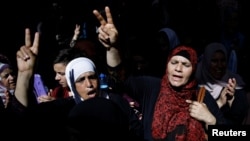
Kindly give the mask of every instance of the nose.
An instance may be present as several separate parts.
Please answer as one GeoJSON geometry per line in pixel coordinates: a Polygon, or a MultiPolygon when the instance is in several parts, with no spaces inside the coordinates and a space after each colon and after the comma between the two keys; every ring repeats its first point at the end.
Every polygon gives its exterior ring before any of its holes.
{"type": "Polygon", "coordinates": [[[60,75],[58,74],[55,75],[55,80],[60,80],[60,75]]]}
{"type": "Polygon", "coordinates": [[[218,67],[223,67],[224,66],[224,62],[222,61],[218,61],[218,67]]]}
{"type": "Polygon", "coordinates": [[[14,79],[15,76],[12,74],[11,74],[7,77],[10,79],[14,79]]]}
{"type": "Polygon", "coordinates": [[[85,82],[86,82],[87,87],[90,87],[88,88],[92,87],[92,83],[90,79],[87,78],[85,82]]]}
{"type": "Polygon", "coordinates": [[[182,66],[179,62],[176,66],[175,70],[179,72],[180,71],[182,70],[182,66]]]}

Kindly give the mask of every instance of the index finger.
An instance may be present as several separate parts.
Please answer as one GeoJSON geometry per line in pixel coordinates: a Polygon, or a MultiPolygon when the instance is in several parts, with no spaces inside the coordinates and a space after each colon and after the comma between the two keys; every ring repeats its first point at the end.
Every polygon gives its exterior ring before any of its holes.
{"type": "Polygon", "coordinates": [[[232,78],[232,82],[235,84],[237,84],[236,79],[234,78],[232,78]]]}
{"type": "Polygon", "coordinates": [[[94,9],[93,13],[96,17],[98,21],[99,21],[101,25],[105,25],[107,23],[103,17],[100,13],[99,11],[95,10],[94,9]]]}
{"type": "Polygon", "coordinates": [[[105,7],[105,11],[107,19],[107,22],[111,24],[113,24],[113,20],[109,7],[105,7]]]}
{"type": "Polygon", "coordinates": [[[187,101],[185,102],[191,104],[192,102],[192,101],[188,99],[184,101],[187,101]]]}

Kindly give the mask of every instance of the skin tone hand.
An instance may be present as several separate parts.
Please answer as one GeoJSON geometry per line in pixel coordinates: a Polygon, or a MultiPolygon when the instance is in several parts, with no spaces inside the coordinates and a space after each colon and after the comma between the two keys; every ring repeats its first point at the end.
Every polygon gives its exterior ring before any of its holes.
{"type": "Polygon", "coordinates": [[[118,66],[121,62],[121,59],[119,51],[115,46],[117,43],[118,36],[118,32],[113,22],[113,20],[109,7],[105,7],[105,11],[107,19],[106,21],[101,14],[96,10],[93,11],[93,13],[96,17],[99,22],[100,22],[100,26],[98,29],[99,33],[98,35],[98,39],[103,46],[106,47],[107,51],[106,53],[107,53],[106,57],[107,59],[107,63],[110,67],[114,67],[118,66]]]}
{"type": "Polygon", "coordinates": [[[93,13],[96,17],[97,19],[100,23],[100,27],[98,29],[99,32],[98,37],[99,41],[108,49],[114,46],[117,41],[118,36],[118,32],[113,22],[113,20],[109,7],[105,7],[105,11],[107,19],[106,21],[101,14],[96,10],[93,11],[93,13]]]}
{"type": "Polygon", "coordinates": [[[77,40],[79,36],[80,32],[80,25],[76,24],[75,27],[74,34],[72,39],[70,43],[70,47],[74,47],[77,40]]]}
{"type": "Polygon", "coordinates": [[[220,95],[220,97],[217,101],[217,103],[220,108],[228,102],[229,104],[229,106],[231,106],[234,99],[235,88],[237,84],[236,81],[236,79],[234,78],[230,78],[228,81],[228,82],[227,86],[223,89],[220,95]],[[230,97],[232,98],[227,98],[230,97]]]}
{"type": "Polygon", "coordinates": [[[80,32],[80,25],[76,24],[75,26],[74,35],[72,39],[73,40],[77,40],[79,36],[80,32]]]}
{"type": "Polygon", "coordinates": [[[16,86],[15,95],[18,101],[25,106],[29,105],[28,104],[28,92],[30,85],[30,79],[32,78],[35,64],[36,58],[37,54],[38,56],[38,51],[40,34],[37,32],[35,33],[34,38],[33,44],[32,44],[30,32],[30,29],[26,28],[25,31],[25,45],[21,46],[19,50],[17,51],[16,55],[18,71],[17,81],[16,86]]]}
{"type": "Polygon", "coordinates": [[[216,123],[216,119],[211,112],[210,112],[205,103],[201,103],[197,101],[186,100],[186,102],[190,104],[189,107],[190,116],[200,121],[201,121],[205,122],[206,126],[207,130],[208,129],[208,125],[215,125],[216,123]]]}
{"type": "Polygon", "coordinates": [[[52,90],[51,88],[50,91],[49,90],[48,95],[43,95],[38,97],[37,99],[39,103],[44,102],[52,101],[56,99],[56,98],[51,96],[52,90]]]}
{"type": "Polygon", "coordinates": [[[25,31],[25,46],[24,44],[16,54],[18,70],[19,72],[23,72],[31,70],[33,73],[33,68],[35,64],[36,56],[38,55],[39,37],[39,33],[37,32],[35,33],[33,45],[31,41],[30,29],[26,28],[25,31]]]}

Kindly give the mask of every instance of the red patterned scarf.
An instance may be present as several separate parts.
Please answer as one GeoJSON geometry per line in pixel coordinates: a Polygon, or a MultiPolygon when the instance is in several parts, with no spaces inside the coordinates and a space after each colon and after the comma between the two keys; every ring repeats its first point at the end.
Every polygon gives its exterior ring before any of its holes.
{"type": "MultiPolygon", "coordinates": [[[[167,138],[168,134],[176,130],[177,127],[180,126],[184,127],[183,132],[175,134],[175,141],[205,141],[205,133],[201,123],[189,115],[189,104],[184,101],[187,99],[194,99],[196,96],[196,90],[197,84],[194,78],[194,74],[190,78],[190,80],[186,85],[182,87],[177,89],[173,89],[168,80],[167,71],[162,80],[160,93],[156,102],[153,118],[152,127],[152,135],[155,140],[163,140],[167,138]]],[[[184,46],[180,46],[175,48],[169,56],[167,62],[175,55],[181,52],[185,51],[189,55],[188,58],[192,64],[193,70],[193,74],[196,68],[197,62],[197,56],[195,50],[189,47],[184,46]]]]}

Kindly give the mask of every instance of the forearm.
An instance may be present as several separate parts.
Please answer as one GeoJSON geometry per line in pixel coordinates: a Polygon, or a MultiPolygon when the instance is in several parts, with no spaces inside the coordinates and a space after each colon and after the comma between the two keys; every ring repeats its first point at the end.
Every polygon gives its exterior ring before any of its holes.
{"type": "Polygon", "coordinates": [[[121,57],[118,49],[114,47],[109,48],[106,52],[106,57],[108,66],[113,67],[114,67],[118,66],[121,62],[121,57]]]}
{"type": "Polygon", "coordinates": [[[221,102],[219,101],[221,100],[217,100],[216,102],[219,108],[221,108],[223,106],[221,102]]]}
{"type": "Polygon", "coordinates": [[[74,36],[70,42],[70,47],[74,47],[76,43],[77,39],[75,39],[74,36]]]}
{"type": "Polygon", "coordinates": [[[17,83],[16,82],[15,96],[18,101],[23,105],[26,107],[28,106],[28,94],[30,86],[30,81],[32,77],[32,73],[18,72],[17,83]]]}

